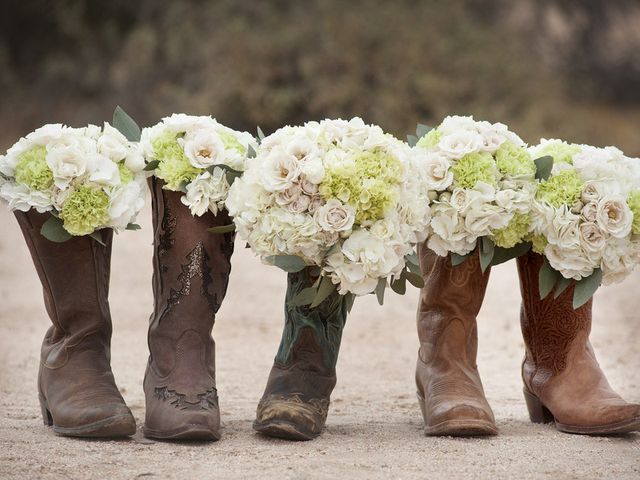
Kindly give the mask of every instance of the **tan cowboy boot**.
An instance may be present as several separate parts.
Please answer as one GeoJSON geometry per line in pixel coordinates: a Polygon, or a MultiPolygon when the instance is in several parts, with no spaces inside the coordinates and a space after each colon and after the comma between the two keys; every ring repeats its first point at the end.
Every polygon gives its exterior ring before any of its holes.
{"type": "Polygon", "coordinates": [[[568,288],[555,300],[553,292],[541,301],[539,296],[538,274],[543,262],[543,257],[533,252],[517,259],[523,302],[521,312],[521,325],[526,348],[526,353],[522,368],[525,398],[532,423],[545,423],[554,421],[557,429],[567,433],[600,435],[625,433],[640,430],[640,405],[627,403],[612,390],[599,366],[589,340],[592,314],[592,299],[575,311],[572,305],[573,287],[568,288]]]}
{"type": "Polygon", "coordinates": [[[215,215],[209,212],[199,217],[192,216],[188,208],[181,203],[182,193],[163,190],[161,180],[150,178],[152,198],[154,237],[154,272],[153,283],[155,307],[150,323],[148,338],[150,355],[144,381],[146,408],[144,435],[151,438],[181,440],[216,440],[220,438],[220,418],[215,378],[215,344],[211,334],[216,314],[225,296],[231,267],[230,260],[233,250],[234,233],[212,234],[206,230],[211,227],[229,224],[231,220],[224,210],[215,215]]]}
{"type": "Polygon", "coordinates": [[[110,364],[110,344],[112,329],[108,299],[112,230],[106,229],[101,231],[104,246],[88,236],[73,237],[64,243],[51,242],[40,234],[41,227],[50,217],[50,213],[42,214],[32,210],[25,213],[16,210],[15,214],[27,244],[43,288],[46,310],[53,324],[46,333],[41,350],[41,361],[38,379],[39,398],[45,425],[53,426],[55,432],[62,435],[81,437],[124,437],[135,434],[136,424],[116,385],[110,364]]]}
{"type": "Polygon", "coordinates": [[[347,313],[345,304],[336,292],[314,309],[306,307],[295,307],[288,304],[301,290],[312,285],[315,279],[311,278],[308,268],[300,272],[288,274],[288,286],[285,302],[285,325],[279,349],[272,367],[264,394],[258,405],[256,419],[253,426],[255,430],[266,435],[293,440],[310,440],[320,435],[325,424],[328,413],[331,393],[336,383],[336,365],[343,329],[346,321],[347,313]]]}
{"type": "Polygon", "coordinates": [[[477,345],[477,332],[476,317],[482,304],[489,277],[489,270],[482,274],[477,253],[458,266],[453,268],[450,257],[439,257],[424,244],[418,249],[425,285],[422,289],[417,316],[418,335],[420,340],[420,346],[416,372],[417,393],[424,420],[426,435],[476,436],[483,435],[495,435],[497,431],[492,411],[486,400],[476,363],[477,345]]]}

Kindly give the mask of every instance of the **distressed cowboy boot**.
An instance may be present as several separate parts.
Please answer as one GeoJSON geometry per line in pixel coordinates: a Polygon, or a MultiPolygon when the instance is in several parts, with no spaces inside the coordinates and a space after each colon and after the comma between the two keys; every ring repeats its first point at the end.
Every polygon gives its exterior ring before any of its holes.
{"type": "Polygon", "coordinates": [[[15,213],[43,287],[45,306],[53,326],[48,329],[42,344],[38,385],[39,397],[44,423],[61,435],[80,437],[126,437],[134,434],[136,430],[135,421],[116,385],[110,364],[110,344],[112,329],[108,299],[112,230],[108,229],[100,231],[104,246],[89,236],[76,236],[63,243],[54,243],[40,234],[41,227],[50,217],[49,213],[43,214],[32,211],[15,213]]]}
{"type": "Polygon", "coordinates": [[[231,221],[225,210],[213,215],[210,211],[199,217],[192,216],[188,208],[181,203],[182,193],[163,190],[161,180],[150,178],[152,198],[154,236],[153,283],[155,305],[149,328],[148,341],[150,354],[144,381],[146,408],[144,435],[151,438],[181,440],[216,440],[220,438],[220,418],[215,378],[215,344],[211,334],[216,314],[225,296],[231,267],[230,260],[233,250],[234,233],[212,234],[206,230],[210,227],[229,224],[231,221]]]}
{"type": "Polygon", "coordinates": [[[568,288],[555,299],[553,293],[541,300],[538,285],[538,274],[543,262],[543,257],[533,252],[517,259],[522,297],[521,324],[526,350],[522,371],[525,398],[532,422],[539,423],[555,422],[556,429],[567,433],[600,435],[625,433],[640,430],[640,405],[627,403],[613,391],[599,366],[589,340],[592,314],[592,299],[575,311],[572,305],[573,287],[568,288]]]}
{"type": "Polygon", "coordinates": [[[264,394],[258,405],[256,419],[253,425],[255,430],[266,435],[292,440],[310,440],[320,435],[327,418],[331,393],[336,384],[336,366],[342,334],[347,315],[347,309],[343,298],[335,292],[315,308],[290,306],[289,302],[301,291],[315,283],[307,268],[300,272],[288,274],[288,285],[285,302],[285,324],[280,346],[270,373],[264,394]]]}
{"type": "Polygon", "coordinates": [[[485,435],[495,435],[497,431],[492,411],[486,399],[476,363],[477,347],[477,332],[476,317],[481,307],[489,277],[489,269],[483,274],[480,267],[478,255],[474,254],[462,264],[454,267],[449,257],[439,257],[424,244],[419,247],[421,268],[425,283],[422,289],[417,316],[418,333],[420,345],[416,371],[417,393],[424,420],[426,435],[476,436],[485,435]]]}

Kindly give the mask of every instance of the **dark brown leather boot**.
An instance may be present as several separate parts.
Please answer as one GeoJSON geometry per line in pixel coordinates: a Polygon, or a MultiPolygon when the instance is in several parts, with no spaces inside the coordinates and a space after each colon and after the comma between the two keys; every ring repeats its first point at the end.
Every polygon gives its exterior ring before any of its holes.
{"type": "Polygon", "coordinates": [[[572,305],[573,287],[569,287],[555,300],[553,291],[544,300],[539,299],[538,274],[543,262],[543,257],[533,252],[517,259],[522,294],[521,325],[526,348],[526,353],[522,368],[525,398],[532,422],[539,423],[555,422],[556,429],[567,433],[600,435],[625,433],[640,430],[640,405],[627,403],[612,390],[599,366],[589,340],[592,314],[592,299],[575,311],[572,305]]]}
{"type": "Polygon", "coordinates": [[[439,257],[424,244],[418,249],[425,285],[421,291],[421,297],[417,315],[418,334],[420,343],[416,374],[417,393],[424,420],[426,435],[476,436],[481,435],[495,435],[497,431],[492,411],[486,400],[476,363],[477,347],[477,331],[476,318],[482,304],[489,277],[489,269],[483,274],[480,268],[478,254],[474,255],[459,266],[453,267],[449,257],[439,257]]]}
{"type": "Polygon", "coordinates": [[[282,339],[262,398],[259,403],[253,429],[266,435],[293,440],[311,440],[321,433],[326,421],[330,402],[330,395],[336,383],[336,364],[343,330],[347,315],[347,310],[342,297],[335,292],[316,308],[290,306],[289,302],[303,289],[312,285],[315,279],[310,276],[309,268],[300,272],[288,274],[288,286],[285,302],[285,324],[282,339]]]}
{"type": "Polygon", "coordinates": [[[16,210],[15,214],[29,249],[43,288],[46,310],[53,324],[46,333],[41,350],[41,361],[38,379],[39,398],[45,425],[53,426],[55,432],[62,435],[81,437],[123,437],[135,434],[136,424],[116,385],[110,364],[110,342],[112,330],[108,299],[112,230],[106,229],[101,231],[105,247],[88,236],[74,237],[63,243],[52,242],[40,234],[41,227],[50,217],[50,213],[42,214],[35,211],[21,212],[16,210]]]}
{"type": "Polygon", "coordinates": [[[234,233],[212,234],[206,229],[232,223],[225,210],[215,215],[209,212],[199,217],[192,216],[188,208],[181,203],[182,193],[163,190],[161,180],[150,178],[152,199],[154,234],[154,272],[153,283],[155,304],[148,335],[150,355],[144,381],[146,408],[144,435],[151,438],[182,440],[216,440],[220,438],[220,418],[215,378],[215,344],[211,334],[217,312],[226,293],[231,266],[230,261],[233,250],[234,233]]]}

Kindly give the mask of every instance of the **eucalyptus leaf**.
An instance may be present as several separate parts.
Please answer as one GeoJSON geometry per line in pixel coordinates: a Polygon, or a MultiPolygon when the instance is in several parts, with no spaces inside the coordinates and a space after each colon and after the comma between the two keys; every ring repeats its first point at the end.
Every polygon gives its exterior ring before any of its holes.
{"type": "Polygon", "coordinates": [[[232,223],[227,225],[212,227],[207,229],[208,232],[216,234],[223,234],[235,231],[235,224],[232,223]]]}
{"type": "Polygon", "coordinates": [[[417,253],[418,252],[413,251],[412,253],[405,255],[405,261],[412,264],[417,265],[419,265],[419,259],[417,253]]]}
{"type": "Polygon", "coordinates": [[[540,299],[547,297],[561,277],[561,274],[552,268],[549,263],[545,258],[544,262],[539,272],[539,289],[540,299]]]}
{"type": "Polygon", "coordinates": [[[544,156],[534,160],[536,167],[536,171],[535,178],[539,180],[546,180],[550,177],[554,161],[552,156],[544,156]]]}
{"type": "Polygon", "coordinates": [[[403,271],[403,275],[414,287],[418,288],[422,288],[425,284],[422,275],[414,273],[414,272],[407,270],[403,271]]]}
{"type": "Polygon", "coordinates": [[[406,265],[407,268],[413,273],[417,275],[422,276],[422,274],[420,266],[409,262],[407,262],[406,265]]]}
{"type": "Polygon", "coordinates": [[[416,136],[420,139],[429,133],[432,129],[432,127],[422,124],[418,124],[416,128],[416,136]]]}
{"type": "Polygon", "coordinates": [[[254,158],[257,156],[257,152],[256,151],[251,144],[250,146],[249,144],[247,151],[247,158],[254,158]]]}
{"type": "Polygon", "coordinates": [[[512,259],[517,258],[525,254],[530,250],[532,246],[530,242],[521,242],[513,247],[507,248],[495,247],[494,252],[493,258],[490,265],[493,266],[501,264],[506,262],[512,259]]]}
{"type": "Polygon", "coordinates": [[[401,275],[400,278],[394,279],[391,283],[391,289],[396,293],[400,295],[404,295],[406,292],[406,279],[405,277],[401,275]]]}
{"type": "Polygon", "coordinates": [[[342,301],[345,302],[347,313],[350,313],[354,304],[356,296],[355,295],[351,293],[347,293],[344,297],[342,301]]]}
{"type": "Polygon", "coordinates": [[[103,246],[107,246],[106,245],[103,240],[102,235],[100,231],[95,231],[88,235],[92,238],[98,243],[103,246]]]}
{"type": "Polygon", "coordinates": [[[117,106],[114,111],[113,116],[113,126],[130,141],[135,142],[139,142],[141,137],[141,129],[133,119],[119,106],[117,106]]]}
{"type": "Polygon", "coordinates": [[[42,226],[40,232],[44,237],[53,242],[62,243],[72,238],[72,235],[70,234],[64,229],[63,222],[60,218],[52,215],[42,226]]]}
{"type": "Polygon", "coordinates": [[[188,183],[189,182],[183,181],[179,184],[178,189],[178,190],[182,192],[183,193],[187,193],[187,189],[188,183]]]}
{"type": "Polygon", "coordinates": [[[382,306],[384,302],[384,296],[387,285],[387,280],[384,278],[378,279],[378,283],[376,287],[375,292],[378,303],[382,306]]]}
{"type": "Polygon", "coordinates": [[[572,279],[568,279],[561,275],[561,276],[556,285],[554,289],[554,299],[556,299],[568,288],[572,281],[572,279]]]}
{"type": "Polygon", "coordinates": [[[407,142],[410,147],[415,147],[417,144],[419,139],[416,135],[412,135],[410,134],[408,135],[407,136],[407,142]]]}
{"type": "Polygon", "coordinates": [[[257,130],[258,139],[261,143],[265,136],[265,135],[261,128],[258,125],[257,130]]]}
{"type": "Polygon", "coordinates": [[[313,301],[317,294],[318,290],[316,287],[312,286],[313,287],[308,287],[299,292],[289,303],[290,306],[297,307],[301,306],[310,305],[313,301]]]}
{"type": "Polygon", "coordinates": [[[135,223],[130,223],[126,225],[126,230],[131,230],[135,231],[136,230],[140,230],[141,228],[141,226],[135,223]]]}
{"type": "Polygon", "coordinates": [[[577,309],[587,303],[602,283],[602,278],[603,274],[601,269],[595,269],[591,275],[576,282],[573,297],[573,308],[577,309]]]}
{"type": "Polygon", "coordinates": [[[460,265],[466,261],[469,258],[471,254],[461,255],[460,255],[456,253],[452,252],[450,254],[451,260],[451,264],[455,267],[460,265]]]}
{"type": "Polygon", "coordinates": [[[323,277],[318,288],[316,295],[311,303],[310,308],[314,308],[321,304],[324,300],[328,298],[336,289],[336,287],[333,283],[329,277],[323,277]]]}
{"type": "Polygon", "coordinates": [[[490,264],[493,258],[495,249],[495,245],[488,237],[483,237],[480,242],[481,244],[480,246],[479,259],[482,272],[484,273],[490,264]]]}
{"type": "Polygon", "coordinates": [[[148,162],[143,169],[145,171],[152,171],[156,169],[159,166],[160,162],[161,161],[155,160],[148,162]]]}
{"type": "Polygon", "coordinates": [[[276,255],[272,256],[265,257],[265,261],[289,273],[295,273],[300,271],[304,269],[306,265],[305,261],[301,258],[297,256],[293,255],[276,255]]]}

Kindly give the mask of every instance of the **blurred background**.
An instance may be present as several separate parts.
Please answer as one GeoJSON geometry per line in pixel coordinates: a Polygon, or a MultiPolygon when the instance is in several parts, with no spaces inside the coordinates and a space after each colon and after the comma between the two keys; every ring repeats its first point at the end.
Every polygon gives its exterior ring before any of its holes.
{"type": "Polygon", "coordinates": [[[637,0],[381,0],[161,1],[3,0],[0,21],[0,86],[2,91],[0,148],[7,149],[16,139],[44,123],[63,122],[76,126],[108,120],[116,104],[120,104],[144,127],[173,112],[210,114],[232,127],[253,130],[259,124],[267,134],[282,125],[329,117],[361,116],[404,138],[419,122],[434,124],[448,114],[468,114],[508,124],[530,143],[547,136],[600,145],[615,144],[634,156],[640,156],[640,5],[637,0]]]}

